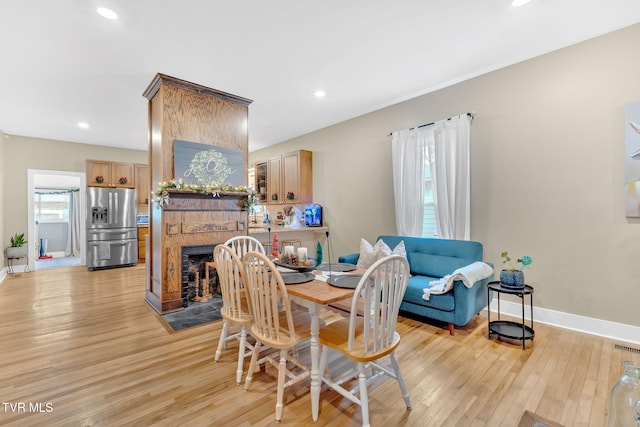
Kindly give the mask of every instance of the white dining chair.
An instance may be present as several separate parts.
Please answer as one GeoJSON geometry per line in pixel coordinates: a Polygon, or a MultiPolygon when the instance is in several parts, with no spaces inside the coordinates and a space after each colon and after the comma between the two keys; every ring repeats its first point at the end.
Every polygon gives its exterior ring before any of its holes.
{"type": "Polygon", "coordinates": [[[244,236],[236,236],[228,239],[223,245],[230,247],[238,257],[241,261],[245,254],[249,252],[254,251],[259,252],[265,254],[265,249],[261,242],[255,238],[250,236],[242,235],[244,236]]]}
{"type": "Polygon", "coordinates": [[[219,280],[223,304],[220,311],[223,318],[223,325],[215,356],[215,362],[219,361],[223,350],[229,340],[238,339],[239,343],[237,368],[236,373],[236,381],[239,385],[242,380],[244,358],[252,354],[255,348],[247,340],[248,329],[253,320],[246,299],[242,264],[238,257],[229,246],[219,244],[214,247],[214,259],[219,280]],[[231,324],[240,326],[240,332],[229,336],[229,329],[231,324]]]}
{"type": "Polygon", "coordinates": [[[311,318],[308,312],[300,310],[292,309],[285,285],[280,274],[271,260],[264,254],[256,252],[250,252],[244,255],[243,263],[245,275],[245,285],[253,320],[250,330],[252,336],[257,340],[245,381],[245,390],[249,389],[256,364],[269,363],[278,368],[276,406],[276,422],[281,422],[283,411],[283,397],[285,388],[310,376],[310,369],[296,357],[296,346],[311,335],[311,318]],[[269,354],[258,360],[260,348],[264,345],[279,350],[275,355],[269,354]]]}
{"type": "Polygon", "coordinates": [[[364,274],[358,284],[352,299],[349,317],[320,328],[319,339],[322,349],[319,370],[324,375],[322,379],[331,388],[361,407],[362,426],[369,426],[368,393],[368,385],[379,377],[386,376],[397,380],[407,408],[411,409],[410,399],[395,354],[400,341],[400,334],[395,330],[400,304],[406,290],[410,272],[407,260],[400,255],[391,255],[376,261],[364,274]],[[329,350],[334,350],[357,364],[357,371],[348,378],[332,379],[326,370],[329,350]],[[354,387],[348,390],[343,386],[357,375],[358,382],[354,387]],[[391,369],[382,365],[379,360],[388,356],[390,360],[391,369]]]}

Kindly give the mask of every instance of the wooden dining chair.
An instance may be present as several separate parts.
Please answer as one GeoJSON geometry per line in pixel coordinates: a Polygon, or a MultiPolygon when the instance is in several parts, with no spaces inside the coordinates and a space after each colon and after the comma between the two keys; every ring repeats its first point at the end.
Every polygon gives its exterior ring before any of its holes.
{"type": "Polygon", "coordinates": [[[319,332],[319,341],[322,346],[319,372],[323,373],[323,381],[346,398],[361,406],[362,426],[369,426],[368,395],[367,386],[378,377],[387,376],[398,381],[407,409],[411,410],[411,404],[395,353],[400,341],[400,334],[395,330],[400,304],[407,287],[410,272],[407,260],[400,255],[391,255],[379,260],[369,267],[357,285],[352,301],[349,318],[345,318],[321,328],[319,332]],[[335,350],[357,364],[357,372],[347,378],[333,380],[325,370],[327,363],[329,350],[335,350]],[[356,376],[359,382],[348,391],[343,385],[356,376]],[[391,367],[384,366],[378,361],[388,355],[391,367]]]}
{"type": "Polygon", "coordinates": [[[236,381],[239,385],[242,380],[244,358],[252,354],[255,348],[247,340],[247,333],[252,321],[245,294],[242,263],[234,252],[229,246],[219,244],[214,247],[214,258],[219,279],[220,289],[222,295],[223,305],[220,311],[223,318],[223,325],[215,356],[215,362],[219,361],[223,349],[229,340],[239,339],[238,359],[236,375],[236,381]],[[229,328],[231,324],[240,326],[240,332],[229,336],[229,328]]]}
{"type": "Polygon", "coordinates": [[[236,236],[229,239],[224,243],[225,246],[229,246],[234,252],[241,261],[245,254],[251,251],[259,252],[265,254],[265,249],[261,242],[255,238],[250,236],[242,235],[244,236],[236,236]]]}
{"type": "Polygon", "coordinates": [[[309,313],[305,311],[292,309],[282,277],[271,260],[264,254],[256,252],[250,252],[245,255],[243,262],[245,277],[245,284],[253,320],[251,327],[251,335],[257,340],[245,381],[245,390],[249,389],[256,364],[269,363],[278,368],[276,406],[276,422],[281,421],[283,410],[283,400],[284,388],[294,384],[308,377],[310,373],[309,368],[302,363],[296,356],[296,346],[311,335],[310,327],[311,319],[309,313]],[[258,360],[259,351],[263,344],[280,351],[275,354],[269,354],[258,360]],[[291,370],[286,366],[290,363],[291,370]]]}

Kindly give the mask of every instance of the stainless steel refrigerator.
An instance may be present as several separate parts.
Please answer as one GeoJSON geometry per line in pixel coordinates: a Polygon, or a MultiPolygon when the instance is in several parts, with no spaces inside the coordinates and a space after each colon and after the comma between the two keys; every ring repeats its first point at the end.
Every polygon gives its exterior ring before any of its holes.
{"type": "Polygon", "coordinates": [[[137,232],[136,223],[136,193],[134,189],[122,189],[89,187],[87,191],[87,266],[89,270],[121,266],[137,265],[138,256],[137,232]]]}

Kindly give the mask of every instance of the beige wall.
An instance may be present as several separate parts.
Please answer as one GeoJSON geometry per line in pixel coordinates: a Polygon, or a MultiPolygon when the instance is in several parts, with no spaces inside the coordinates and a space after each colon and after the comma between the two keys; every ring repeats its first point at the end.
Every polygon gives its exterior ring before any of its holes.
{"type": "Polygon", "coordinates": [[[0,246],[3,250],[3,255],[0,261],[0,271],[5,267],[4,248],[10,245],[10,239],[8,236],[5,241],[5,234],[3,226],[4,222],[5,198],[5,179],[4,168],[5,150],[5,146],[7,142],[5,138],[6,135],[0,130],[0,159],[3,159],[0,162],[0,246]]]}
{"type": "Polygon", "coordinates": [[[27,232],[27,208],[28,204],[27,169],[85,172],[85,159],[96,159],[137,163],[147,163],[147,151],[121,149],[35,138],[24,137],[11,135],[8,139],[3,141],[4,153],[1,153],[0,178],[5,181],[1,200],[0,210],[4,213],[3,231],[5,237],[2,241],[5,247],[9,244],[9,236],[19,232],[27,232]]]}
{"type": "Polygon", "coordinates": [[[484,243],[485,259],[500,267],[500,252],[506,250],[513,256],[530,255],[535,262],[526,271],[527,281],[535,286],[534,306],[588,317],[639,326],[637,298],[640,287],[640,221],[625,218],[623,204],[624,104],[640,101],[640,56],[632,54],[639,49],[640,24],[463,82],[440,90],[250,154],[250,162],[299,148],[312,150],[314,157],[314,199],[325,206],[335,255],[357,251],[360,237],[372,240],[379,234],[395,233],[389,132],[467,112],[476,112],[471,132],[472,158],[472,239],[484,243]]]}

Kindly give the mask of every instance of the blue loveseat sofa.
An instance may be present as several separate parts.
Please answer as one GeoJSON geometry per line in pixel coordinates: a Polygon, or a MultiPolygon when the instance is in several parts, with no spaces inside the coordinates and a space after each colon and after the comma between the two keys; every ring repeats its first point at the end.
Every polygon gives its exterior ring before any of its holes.
{"type": "MultiPolygon", "coordinates": [[[[482,260],[483,256],[483,246],[480,242],[386,235],[377,237],[393,249],[403,240],[412,275],[400,307],[401,311],[415,314],[447,323],[450,334],[454,334],[454,326],[462,326],[469,322],[474,316],[487,307],[489,300],[487,293],[487,283],[492,280],[494,276],[475,282],[469,289],[462,281],[456,280],[452,290],[443,294],[430,296],[428,301],[423,299],[424,289],[430,287],[430,283],[452,273],[457,269],[482,260]]],[[[339,262],[357,264],[359,253],[339,256],[339,262]]]]}

